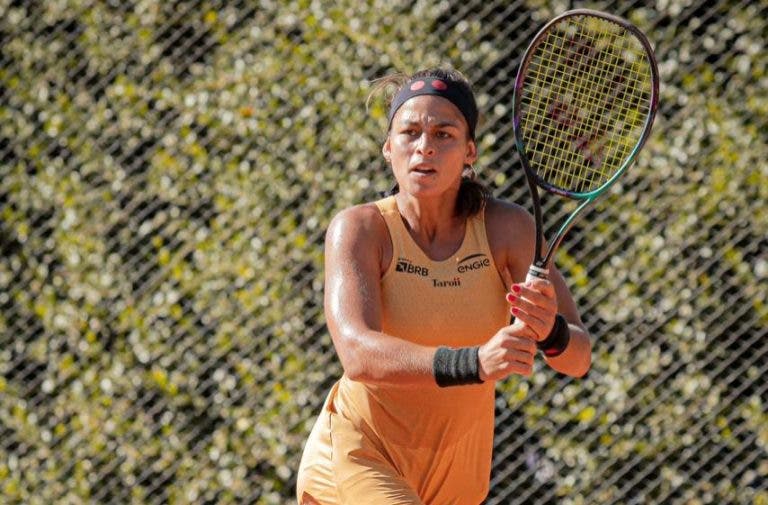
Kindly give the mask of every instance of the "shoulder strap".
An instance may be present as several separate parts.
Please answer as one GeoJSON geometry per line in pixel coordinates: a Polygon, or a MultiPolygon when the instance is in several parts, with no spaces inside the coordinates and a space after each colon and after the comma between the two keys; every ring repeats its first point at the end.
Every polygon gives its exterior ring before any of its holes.
{"type": "Polygon", "coordinates": [[[403,233],[405,230],[394,196],[390,196],[374,202],[384,219],[388,229],[393,248],[393,259],[392,264],[396,263],[398,257],[403,255],[405,247],[403,233]]]}

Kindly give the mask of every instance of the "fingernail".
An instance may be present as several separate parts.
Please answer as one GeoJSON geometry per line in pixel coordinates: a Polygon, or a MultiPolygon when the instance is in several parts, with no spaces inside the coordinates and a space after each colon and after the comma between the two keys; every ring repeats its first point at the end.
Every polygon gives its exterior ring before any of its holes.
{"type": "Polygon", "coordinates": [[[517,299],[518,298],[510,293],[509,292],[506,296],[507,301],[511,303],[514,303],[517,299]]]}
{"type": "Polygon", "coordinates": [[[516,307],[511,308],[512,314],[517,315],[519,313],[519,309],[516,307]]]}
{"type": "Polygon", "coordinates": [[[512,286],[512,290],[517,293],[520,293],[521,291],[521,287],[517,284],[516,284],[512,286]]]}

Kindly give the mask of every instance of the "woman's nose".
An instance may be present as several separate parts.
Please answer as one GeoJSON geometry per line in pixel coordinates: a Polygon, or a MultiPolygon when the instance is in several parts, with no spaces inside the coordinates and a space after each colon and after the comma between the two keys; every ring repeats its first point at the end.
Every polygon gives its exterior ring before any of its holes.
{"type": "Polygon", "coordinates": [[[426,132],[422,133],[418,141],[417,150],[420,154],[425,155],[434,155],[435,151],[432,141],[426,132]]]}

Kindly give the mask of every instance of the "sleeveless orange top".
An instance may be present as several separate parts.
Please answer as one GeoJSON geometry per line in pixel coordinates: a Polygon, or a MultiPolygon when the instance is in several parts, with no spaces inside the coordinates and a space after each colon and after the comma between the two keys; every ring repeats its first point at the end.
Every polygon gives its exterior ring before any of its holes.
{"type": "MultiPolygon", "coordinates": [[[[401,476],[425,504],[480,504],[487,495],[490,476],[494,428],[494,382],[455,387],[374,385],[353,381],[343,376],[330,393],[322,414],[308,442],[302,466],[308,468],[301,480],[309,483],[334,480],[336,489],[321,503],[371,503],[371,497],[359,496],[352,489],[365,489],[361,482],[371,464],[393,468],[392,474],[401,476]],[[327,469],[319,460],[330,456],[327,469]],[[327,437],[317,432],[328,430],[327,437]]],[[[376,202],[388,226],[393,248],[393,259],[382,279],[382,332],[422,345],[458,347],[480,345],[488,341],[510,319],[505,287],[494,262],[488,243],[483,212],[468,219],[463,244],[449,259],[438,261],[431,260],[415,242],[406,228],[393,196],[376,202]]]]}

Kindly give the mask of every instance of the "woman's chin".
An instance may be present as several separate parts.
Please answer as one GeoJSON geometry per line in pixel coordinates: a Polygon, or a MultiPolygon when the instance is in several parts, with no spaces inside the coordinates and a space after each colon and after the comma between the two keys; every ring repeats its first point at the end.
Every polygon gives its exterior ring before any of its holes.
{"type": "Polygon", "coordinates": [[[445,190],[440,188],[435,185],[419,184],[409,184],[403,191],[407,193],[412,196],[419,198],[433,198],[439,196],[445,192],[445,190]]]}
{"type": "Polygon", "coordinates": [[[440,184],[436,177],[425,177],[416,175],[418,176],[410,177],[406,184],[400,185],[402,189],[412,196],[419,197],[437,197],[447,192],[449,188],[446,188],[444,184],[440,184]]]}

